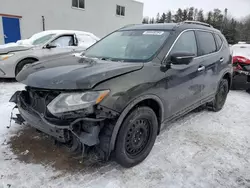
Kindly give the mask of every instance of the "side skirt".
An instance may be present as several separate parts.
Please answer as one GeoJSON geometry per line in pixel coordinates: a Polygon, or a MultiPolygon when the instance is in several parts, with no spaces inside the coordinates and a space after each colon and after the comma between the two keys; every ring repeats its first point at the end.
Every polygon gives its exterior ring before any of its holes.
{"type": "Polygon", "coordinates": [[[184,109],[180,111],[163,121],[161,125],[161,131],[168,127],[168,125],[167,124],[175,121],[181,117],[185,115],[199,107],[205,104],[214,100],[215,95],[213,94],[206,98],[192,105],[191,106],[184,109]]]}

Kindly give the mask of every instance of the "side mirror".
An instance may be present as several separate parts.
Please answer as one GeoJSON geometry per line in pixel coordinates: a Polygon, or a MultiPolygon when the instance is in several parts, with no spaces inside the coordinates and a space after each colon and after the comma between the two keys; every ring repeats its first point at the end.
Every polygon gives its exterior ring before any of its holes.
{"type": "Polygon", "coordinates": [[[44,47],[48,49],[54,48],[58,47],[57,46],[50,43],[51,44],[48,44],[44,47]]]}
{"type": "Polygon", "coordinates": [[[177,65],[187,65],[192,62],[192,61],[195,56],[195,54],[187,52],[179,52],[181,53],[176,53],[171,55],[170,60],[172,64],[177,65]]]}

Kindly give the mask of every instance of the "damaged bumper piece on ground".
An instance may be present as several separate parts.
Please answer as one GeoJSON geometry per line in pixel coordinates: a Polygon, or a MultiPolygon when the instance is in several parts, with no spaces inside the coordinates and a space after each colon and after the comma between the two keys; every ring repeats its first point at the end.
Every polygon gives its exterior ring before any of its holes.
{"type": "Polygon", "coordinates": [[[10,102],[15,102],[20,113],[16,118],[12,118],[16,123],[20,123],[25,122],[31,126],[51,136],[60,142],[65,144],[69,147],[70,151],[74,152],[78,151],[80,152],[85,151],[86,147],[90,147],[95,146],[96,149],[100,151],[99,153],[101,158],[107,160],[109,156],[109,152],[107,148],[102,148],[103,142],[100,146],[100,139],[105,140],[101,135],[105,138],[104,129],[104,125],[110,124],[111,121],[115,119],[118,114],[116,112],[106,111],[104,107],[92,107],[72,112],[64,113],[57,117],[52,114],[48,111],[47,106],[52,100],[60,94],[60,92],[37,90],[29,88],[24,91],[19,91],[14,94],[10,100],[10,102]]]}
{"type": "Polygon", "coordinates": [[[248,71],[234,70],[233,80],[232,89],[239,90],[249,90],[250,88],[250,72],[248,71]]]}

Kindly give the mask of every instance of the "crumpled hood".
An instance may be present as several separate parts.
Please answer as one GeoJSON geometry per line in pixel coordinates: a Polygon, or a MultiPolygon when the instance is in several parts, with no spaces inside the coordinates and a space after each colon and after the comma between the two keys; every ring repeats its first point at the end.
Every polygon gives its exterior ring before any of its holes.
{"type": "Polygon", "coordinates": [[[16,79],[20,82],[28,86],[39,88],[48,89],[57,89],[61,90],[76,89],[88,89],[92,88],[97,84],[108,79],[124,74],[141,69],[143,67],[143,63],[129,63],[98,60],[80,57],[75,56],[71,55],[60,56],[60,57],[41,62],[38,62],[34,64],[29,66],[25,69],[19,73],[16,79]]]}
{"type": "Polygon", "coordinates": [[[13,52],[22,51],[29,50],[33,47],[31,46],[10,46],[8,47],[0,48],[0,55],[3,54],[5,54],[13,52]]]}

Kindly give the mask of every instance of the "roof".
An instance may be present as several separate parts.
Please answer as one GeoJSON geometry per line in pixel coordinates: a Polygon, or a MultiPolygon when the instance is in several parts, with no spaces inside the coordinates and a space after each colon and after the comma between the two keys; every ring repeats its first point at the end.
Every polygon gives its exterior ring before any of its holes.
{"type": "Polygon", "coordinates": [[[98,40],[100,39],[93,34],[88,32],[73,30],[45,30],[47,31],[43,31],[35,34],[30,38],[30,40],[34,40],[43,36],[51,34],[59,35],[64,34],[69,34],[84,35],[88,35],[92,37],[97,40],[98,40]]]}
{"type": "Polygon", "coordinates": [[[129,25],[122,28],[119,30],[173,30],[177,29],[181,30],[190,29],[202,29],[206,30],[219,32],[220,31],[216,29],[211,27],[205,26],[198,24],[185,23],[181,22],[182,23],[167,23],[149,24],[143,24],[129,25]]]}

